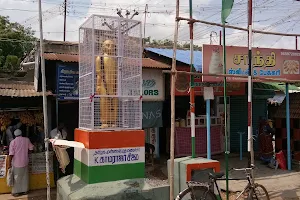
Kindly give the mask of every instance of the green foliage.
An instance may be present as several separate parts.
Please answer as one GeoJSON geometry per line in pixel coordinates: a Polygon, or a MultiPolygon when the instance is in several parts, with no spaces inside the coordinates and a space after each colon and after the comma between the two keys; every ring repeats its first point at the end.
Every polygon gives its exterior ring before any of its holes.
{"type": "Polygon", "coordinates": [[[0,67],[12,70],[18,70],[20,66],[16,66],[20,61],[24,54],[30,52],[34,46],[33,41],[35,41],[34,32],[31,28],[27,28],[20,24],[15,22],[10,22],[8,17],[0,16],[0,67]]]}
{"type": "Polygon", "coordinates": [[[19,70],[20,66],[20,59],[16,56],[12,55],[8,55],[7,57],[6,55],[6,60],[3,68],[13,71],[19,70]]]}
{"type": "MultiPolygon", "coordinates": [[[[144,38],[144,40],[147,46],[161,48],[173,48],[174,41],[168,39],[162,40],[155,40],[154,38],[152,41],[150,37],[146,37],[148,38],[144,38]]],[[[179,44],[178,42],[177,49],[189,49],[190,47],[190,43],[179,44]]],[[[201,52],[202,48],[200,46],[196,45],[194,45],[194,50],[200,50],[201,52]]]]}

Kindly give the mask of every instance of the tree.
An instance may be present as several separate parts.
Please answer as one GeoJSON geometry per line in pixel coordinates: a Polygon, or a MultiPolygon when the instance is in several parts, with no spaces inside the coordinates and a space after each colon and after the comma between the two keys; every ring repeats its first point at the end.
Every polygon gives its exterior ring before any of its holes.
{"type": "Polygon", "coordinates": [[[16,56],[12,55],[8,55],[7,57],[6,55],[6,60],[4,65],[3,68],[7,70],[12,71],[19,70],[20,62],[20,58],[19,58],[16,56]]]}
{"type": "Polygon", "coordinates": [[[9,17],[0,16],[0,68],[3,68],[11,70],[18,70],[19,66],[20,60],[24,55],[32,50],[34,46],[33,41],[35,41],[34,32],[31,28],[27,28],[20,24],[15,22],[10,22],[9,17]]]}
{"type": "MultiPolygon", "coordinates": [[[[162,40],[155,40],[154,38],[152,41],[150,37],[148,37],[144,39],[144,40],[147,46],[151,47],[155,47],[160,48],[158,47],[165,48],[173,48],[174,41],[168,39],[162,40]]],[[[189,49],[190,47],[190,43],[179,44],[178,42],[177,49],[189,49]]],[[[194,50],[200,50],[201,52],[202,48],[200,46],[196,45],[194,45],[194,50]]]]}

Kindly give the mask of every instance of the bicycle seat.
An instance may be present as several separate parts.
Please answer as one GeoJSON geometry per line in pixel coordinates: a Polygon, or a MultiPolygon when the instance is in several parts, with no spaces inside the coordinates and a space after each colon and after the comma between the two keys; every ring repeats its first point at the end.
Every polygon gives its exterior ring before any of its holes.
{"type": "Polygon", "coordinates": [[[213,173],[209,173],[209,178],[212,179],[217,179],[221,178],[226,174],[224,172],[220,172],[216,173],[212,172],[213,173]]]}

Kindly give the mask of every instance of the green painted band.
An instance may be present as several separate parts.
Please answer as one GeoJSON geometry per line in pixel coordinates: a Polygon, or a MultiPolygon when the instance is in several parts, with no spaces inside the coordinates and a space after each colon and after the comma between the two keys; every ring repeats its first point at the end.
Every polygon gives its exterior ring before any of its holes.
{"type": "Polygon", "coordinates": [[[191,138],[192,146],[192,158],[196,158],[196,154],[195,141],[195,137],[193,137],[191,138]]]}
{"type": "Polygon", "coordinates": [[[89,184],[96,183],[121,180],[127,179],[144,178],[145,176],[145,163],[123,164],[117,165],[95,166],[91,166],[89,167],[83,163],[75,159],[74,160],[74,174],[81,178],[83,181],[89,184]]]}

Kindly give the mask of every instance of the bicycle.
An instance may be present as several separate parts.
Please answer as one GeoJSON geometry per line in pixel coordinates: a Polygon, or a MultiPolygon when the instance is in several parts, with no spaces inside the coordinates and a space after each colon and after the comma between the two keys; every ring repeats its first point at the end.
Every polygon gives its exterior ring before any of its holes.
{"type": "MultiPolygon", "coordinates": [[[[221,172],[219,173],[209,173],[209,182],[207,183],[192,181],[187,182],[188,187],[177,195],[176,200],[218,200],[218,199],[215,193],[211,190],[215,186],[217,190],[219,196],[221,200],[222,200],[220,191],[219,187],[217,183],[217,180],[227,180],[223,178],[224,174],[225,173],[221,172]]],[[[246,180],[249,182],[248,183],[242,192],[240,192],[236,199],[238,199],[243,195],[245,195],[247,200],[259,199],[270,200],[269,195],[265,187],[262,185],[255,183],[252,177],[251,173],[254,168],[255,167],[253,167],[249,168],[233,169],[231,170],[238,171],[245,171],[246,177],[246,179],[228,179],[231,180],[246,180]],[[262,190],[264,194],[262,197],[258,190],[258,189],[262,189],[262,190]]]]}

